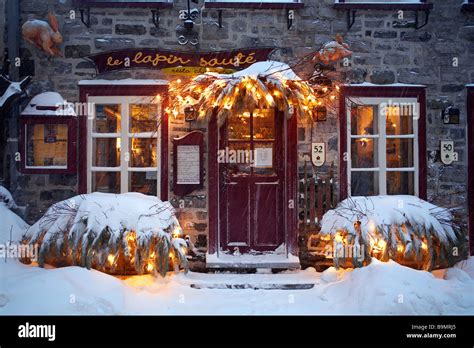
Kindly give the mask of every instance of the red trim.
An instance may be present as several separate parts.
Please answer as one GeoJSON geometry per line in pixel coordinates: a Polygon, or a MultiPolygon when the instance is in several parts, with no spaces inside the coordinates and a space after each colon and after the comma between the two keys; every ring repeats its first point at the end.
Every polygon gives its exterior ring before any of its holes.
{"type": "Polygon", "coordinates": [[[33,116],[23,115],[20,119],[20,154],[21,158],[20,167],[20,172],[24,174],[75,174],[77,170],[77,117],[73,116],[33,116]],[[44,169],[26,168],[26,159],[25,146],[26,142],[25,125],[29,124],[66,124],[68,127],[67,161],[67,169],[44,169]]]}
{"type": "Polygon", "coordinates": [[[344,154],[347,150],[347,129],[346,100],[347,97],[398,98],[416,98],[420,104],[420,117],[418,121],[419,175],[419,197],[423,199],[427,199],[427,166],[426,143],[426,102],[425,87],[421,86],[397,86],[393,87],[375,86],[343,86],[340,93],[339,116],[340,142],[340,167],[339,171],[340,179],[340,200],[347,198],[348,194],[347,162],[344,159],[344,154]]]}
{"type": "MultiPolygon", "coordinates": [[[[160,189],[161,195],[160,200],[168,200],[168,116],[164,111],[168,101],[168,85],[79,85],[79,99],[81,103],[87,103],[88,96],[150,96],[161,95],[163,99],[163,104],[161,128],[161,163],[162,167],[161,174],[161,184],[160,189]]],[[[79,165],[78,192],[81,194],[87,193],[87,115],[79,115],[79,156],[78,161],[79,165]]]]}
{"type": "Polygon", "coordinates": [[[204,166],[203,162],[204,136],[203,132],[197,130],[191,132],[180,138],[174,138],[173,141],[173,191],[176,195],[181,197],[190,193],[203,187],[204,177],[204,172],[203,170],[204,166]],[[199,161],[200,165],[199,172],[199,184],[185,184],[185,185],[177,183],[178,163],[178,151],[177,147],[181,145],[195,145],[199,146],[199,161]]]}
{"type": "Polygon", "coordinates": [[[218,199],[219,189],[218,185],[219,181],[218,166],[218,162],[217,158],[218,152],[218,135],[217,114],[215,109],[209,121],[208,128],[208,185],[209,189],[208,200],[209,233],[208,238],[208,254],[214,254],[217,252],[218,240],[218,224],[219,204],[218,199]]]}
{"type": "Polygon", "coordinates": [[[73,6],[86,7],[108,8],[112,7],[117,8],[173,8],[173,2],[157,1],[136,2],[132,1],[121,2],[115,1],[108,1],[106,2],[90,0],[73,0],[73,6]]]}
{"type": "Polygon", "coordinates": [[[239,1],[231,2],[218,2],[220,1],[215,2],[205,1],[205,8],[231,8],[254,9],[297,9],[304,8],[304,3],[300,2],[288,2],[284,3],[274,2],[237,2],[239,1]]]}
{"type": "Polygon", "coordinates": [[[467,100],[467,119],[468,147],[467,151],[468,155],[468,206],[469,216],[468,220],[469,236],[469,241],[470,255],[474,255],[474,87],[468,87],[467,100]]]}
{"type": "Polygon", "coordinates": [[[359,9],[366,10],[425,10],[429,10],[433,8],[433,4],[422,3],[414,4],[413,3],[409,4],[395,4],[363,3],[335,3],[332,7],[338,10],[355,10],[359,9]]]}
{"type": "Polygon", "coordinates": [[[462,4],[462,11],[467,12],[474,12],[474,3],[466,3],[462,4]]]}
{"type": "MultiPolygon", "coordinates": [[[[298,244],[298,173],[297,128],[297,114],[295,113],[287,122],[287,153],[286,174],[286,178],[287,202],[285,202],[287,218],[286,222],[287,224],[287,238],[288,252],[295,256],[299,255],[298,244]],[[291,198],[294,203],[294,208],[290,210],[288,202],[291,198]]],[[[282,112],[279,116],[286,117],[282,112]]]]}

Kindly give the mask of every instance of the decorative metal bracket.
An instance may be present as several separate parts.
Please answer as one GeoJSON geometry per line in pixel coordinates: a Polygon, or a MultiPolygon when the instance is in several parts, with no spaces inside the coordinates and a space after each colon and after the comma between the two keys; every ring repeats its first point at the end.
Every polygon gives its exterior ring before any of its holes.
{"type": "Polygon", "coordinates": [[[223,10],[219,9],[221,10],[218,10],[218,24],[219,28],[222,28],[223,27],[222,20],[223,22],[222,16],[223,10]]]}
{"type": "Polygon", "coordinates": [[[356,12],[356,10],[349,10],[351,9],[347,10],[347,22],[348,30],[350,30],[353,26],[355,22],[356,12]]]}
{"type": "Polygon", "coordinates": [[[418,30],[422,28],[428,24],[430,11],[428,8],[428,10],[422,11],[425,12],[425,20],[424,24],[420,25],[419,24],[419,11],[416,11],[415,14],[415,29],[418,30]]]}
{"type": "Polygon", "coordinates": [[[152,14],[152,23],[156,26],[154,27],[159,28],[160,16],[159,9],[155,9],[157,10],[151,10],[152,14]]]}
{"type": "Polygon", "coordinates": [[[90,7],[88,7],[84,10],[85,9],[80,9],[81,17],[81,22],[88,28],[90,28],[91,24],[90,15],[90,7]]]}
{"type": "Polygon", "coordinates": [[[294,10],[290,9],[288,9],[287,12],[287,29],[290,30],[293,26],[293,22],[294,10]]]}

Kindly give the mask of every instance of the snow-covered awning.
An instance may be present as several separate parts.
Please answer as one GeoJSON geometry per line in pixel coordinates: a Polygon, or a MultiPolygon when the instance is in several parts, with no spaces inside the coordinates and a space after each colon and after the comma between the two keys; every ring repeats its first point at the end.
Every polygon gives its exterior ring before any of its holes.
{"type": "Polygon", "coordinates": [[[44,92],[33,97],[21,114],[23,116],[77,116],[76,111],[75,113],[74,103],[67,102],[59,93],[55,92],[44,92]]]}
{"type": "Polygon", "coordinates": [[[110,80],[104,79],[84,80],[80,80],[78,83],[79,86],[112,85],[116,86],[119,85],[167,85],[169,81],[157,79],[134,79],[128,78],[126,79],[122,79],[110,80]]]}

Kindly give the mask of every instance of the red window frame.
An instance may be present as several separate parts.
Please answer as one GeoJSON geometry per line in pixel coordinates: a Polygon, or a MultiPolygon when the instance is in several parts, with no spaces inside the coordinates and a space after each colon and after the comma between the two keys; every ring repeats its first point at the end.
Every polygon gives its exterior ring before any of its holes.
{"type": "Polygon", "coordinates": [[[21,158],[20,165],[20,172],[23,174],[74,174],[77,170],[77,117],[73,116],[33,116],[23,115],[20,120],[20,154],[21,158]],[[68,126],[67,162],[66,169],[42,168],[34,168],[26,166],[26,155],[27,157],[26,148],[26,132],[25,127],[31,124],[64,124],[68,126]]]}
{"type": "MultiPolygon", "coordinates": [[[[131,84],[129,85],[94,84],[90,85],[80,85],[79,99],[81,103],[87,103],[88,96],[152,96],[161,95],[163,99],[162,108],[161,135],[161,159],[159,165],[161,166],[160,199],[164,201],[168,200],[168,170],[169,155],[168,146],[168,115],[165,110],[168,104],[168,85],[161,84],[145,85],[131,84]]],[[[79,136],[78,179],[78,192],[82,194],[87,193],[87,119],[87,115],[80,115],[79,128],[79,136]]]]}
{"type": "Polygon", "coordinates": [[[427,194],[427,163],[426,140],[426,95],[424,86],[382,86],[378,85],[368,86],[359,86],[350,85],[346,86],[342,86],[340,95],[339,108],[339,124],[340,146],[339,150],[340,160],[339,170],[340,184],[340,201],[348,197],[348,186],[347,163],[344,159],[343,153],[347,152],[347,127],[346,100],[348,97],[397,98],[417,98],[420,105],[420,116],[418,120],[418,150],[419,164],[418,173],[419,177],[418,196],[422,199],[426,200],[427,194]]]}

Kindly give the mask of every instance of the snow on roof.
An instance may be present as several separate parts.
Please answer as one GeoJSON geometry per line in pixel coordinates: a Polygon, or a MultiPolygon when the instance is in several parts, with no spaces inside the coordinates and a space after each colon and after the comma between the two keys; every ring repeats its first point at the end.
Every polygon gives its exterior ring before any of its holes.
{"type": "Polygon", "coordinates": [[[355,83],[347,84],[344,86],[357,87],[426,87],[426,85],[416,84],[392,83],[394,84],[375,84],[368,82],[365,82],[361,83],[355,83]]]}
{"type": "Polygon", "coordinates": [[[74,104],[66,101],[59,93],[55,92],[44,92],[33,97],[21,114],[24,115],[56,116],[77,116],[74,110],[74,104]]]}
{"type": "Polygon", "coordinates": [[[108,80],[104,79],[86,80],[80,80],[77,85],[83,86],[92,85],[167,85],[169,82],[165,80],[153,79],[136,79],[126,78],[128,79],[108,80]]]}
{"type": "Polygon", "coordinates": [[[253,64],[247,68],[232,74],[218,74],[218,76],[223,78],[230,77],[236,77],[253,76],[274,74],[276,76],[290,80],[301,80],[288,65],[284,63],[275,61],[268,60],[268,61],[257,62],[253,64]]]}

